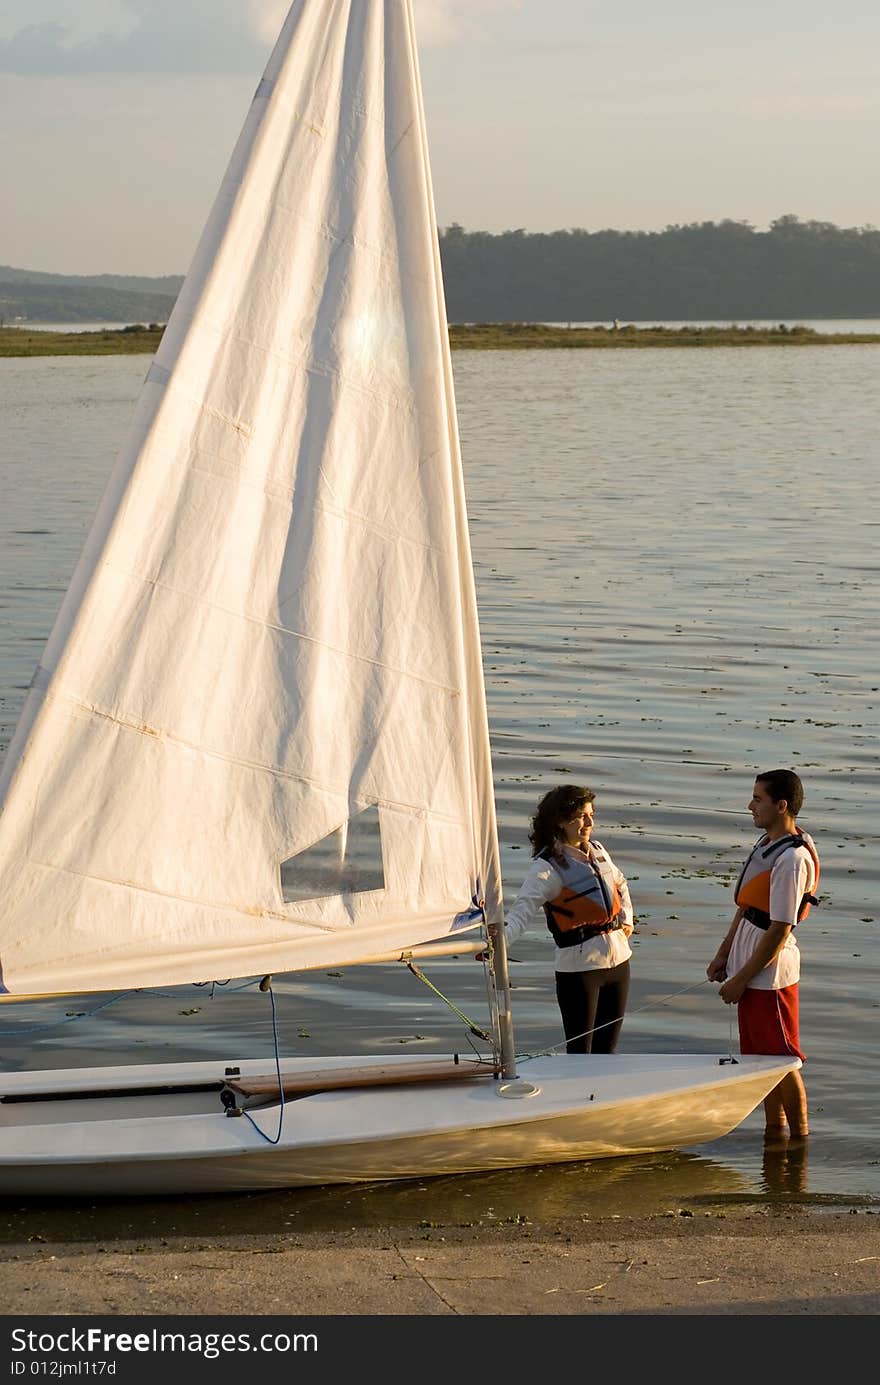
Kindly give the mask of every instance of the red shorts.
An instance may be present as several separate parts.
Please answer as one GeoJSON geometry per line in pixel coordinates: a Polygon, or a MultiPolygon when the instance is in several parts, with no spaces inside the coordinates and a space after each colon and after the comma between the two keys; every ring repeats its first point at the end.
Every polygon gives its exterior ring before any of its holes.
{"type": "Polygon", "coordinates": [[[768,1055],[793,1055],[805,1062],[805,1055],[800,1049],[798,983],[774,991],[746,987],[737,1007],[741,1054],[768,1055]]]}

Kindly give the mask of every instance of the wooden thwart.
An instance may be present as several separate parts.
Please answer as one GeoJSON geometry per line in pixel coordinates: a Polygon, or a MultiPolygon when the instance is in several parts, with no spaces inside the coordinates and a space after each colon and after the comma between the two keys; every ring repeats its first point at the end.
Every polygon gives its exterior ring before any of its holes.
{"type": "MultiPolygon", "coordinates": [[[[420,1060],[401,1063],[314,1069],[292,1074],[282,1074],[280,1091],[286,1095],[299,1095],[339,1089],[459,1080],[479,1076],[498,1075],[501,1067],[489,1061],[466,1059],[462,1061],[428,1062],[420,1060]]],[[[224,1089],[245,1097],[270,1097],[279,1095],[278,1076],[274,1075],[227,1079],[224,1089]]]]}

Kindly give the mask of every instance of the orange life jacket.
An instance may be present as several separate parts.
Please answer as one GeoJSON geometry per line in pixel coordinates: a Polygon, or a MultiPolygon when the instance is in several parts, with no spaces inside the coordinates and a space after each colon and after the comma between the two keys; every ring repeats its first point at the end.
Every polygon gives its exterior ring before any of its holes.
{"type": "MultiPolygon", "coordinates": [[[[815,872],[813,890],[817,888],[820,871],[819,858],[814,848],[799,831],[772,842],[762,837],[752,850],[741,872],[734,894],[736,904],[743,909],[744,918],[765,931],[771,924],[770,907],[770,885],[772,869],[782,852],[802,846],[807,849],[813,861],[815,872]],[[760,849],[763,860],[768,862],[766,870],[754,875],[743,885],[743,879],[755,855],[760,849]]],[[[807,917],[811,905],[819,904],[815,894],[806,891],[799,902],[796,923],[807,917]]]]}
{"type": "Polygon", "coordinates": [[[602,857],[590,862],[565,857],[562,865],[549,848],[539,853],[539,858],[550,861],[562,880],[562,889],[544,908],[548,928],[559,948],[571,947],[619,927],[621,902],[610,861],[603,851],[602,857]]]}

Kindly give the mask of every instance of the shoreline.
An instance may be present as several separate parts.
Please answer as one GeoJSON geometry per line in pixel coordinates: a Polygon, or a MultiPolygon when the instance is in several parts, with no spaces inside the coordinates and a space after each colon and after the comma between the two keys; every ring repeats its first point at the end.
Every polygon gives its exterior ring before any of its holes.
{"type": "MultiPolygon", "coordinates": [[[[880,333],[820,333],[811,328],[797,326],[765,328],[705,325],[635,327],[627,324],[583,328],[551,326],[533,323],[450,324],[449,333],[451,349],[486,350],[697,348],[718,347],[880,345],[880,333]]],[[[41,331],[25,327],[0,327],[0,359],[67,355],[156,354],[164,329],[153,325],[134,324],[130,327],[87,332],[41,331]]]]}
{"type": "Polygon", "coordinates": [[[116,1204],[104,1230],[84,1241],[53,1228],[52,1208],[31,1207],[21,1233],[0,1248],[0,1278],[6,1314],[176,1315],[180,1314],[441,1316],[504,1315],[730,1315],[734,1314],[875,1315],[880,1309],[880,1209],[829,1210],[790,1201],[767,1206],[714,1204],[651,1215],[552,1219],[548,1224],[447,1225],[430,1222],[430,1189],[424,1188],[426,1217],[418,1227],[393,1225],[296,1232],[283,1225],[258,1233],[229,1230],[222,1197],[200,1199],[203,1226],[195,1234],[178,1232],[174,1203],[166,1204],[151,1235],[132,1235],[124,1204],[116,1204]]]}

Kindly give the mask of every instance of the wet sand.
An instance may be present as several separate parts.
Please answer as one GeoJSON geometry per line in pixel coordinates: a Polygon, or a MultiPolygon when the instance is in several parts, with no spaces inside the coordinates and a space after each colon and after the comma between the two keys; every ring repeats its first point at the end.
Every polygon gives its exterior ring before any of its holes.
{"type": "Polygon", "coordinates": [[[35,1220],[28,1216],[0,1252],[0,1291],[6,1315],[282,1315],[731,1315],[872,1315],[880,1311],[880,1211],[857,1209],[826,1211],[793,1203],[741,1208],[717,1206],[651,1215],[559,1219],[543,1225],[456,1226],[425,1221],[421,1227],[356,1227],[331,1231],[231,1233],[224,1227],[223,1203],[205,1204],[216,1216],[192,1239],[159,1232],[127,1240],[109,1232],[85,1242],[72,1233],[68,1214],[41,1217],[42,1233],[27,1232],[35,1220]]]}

